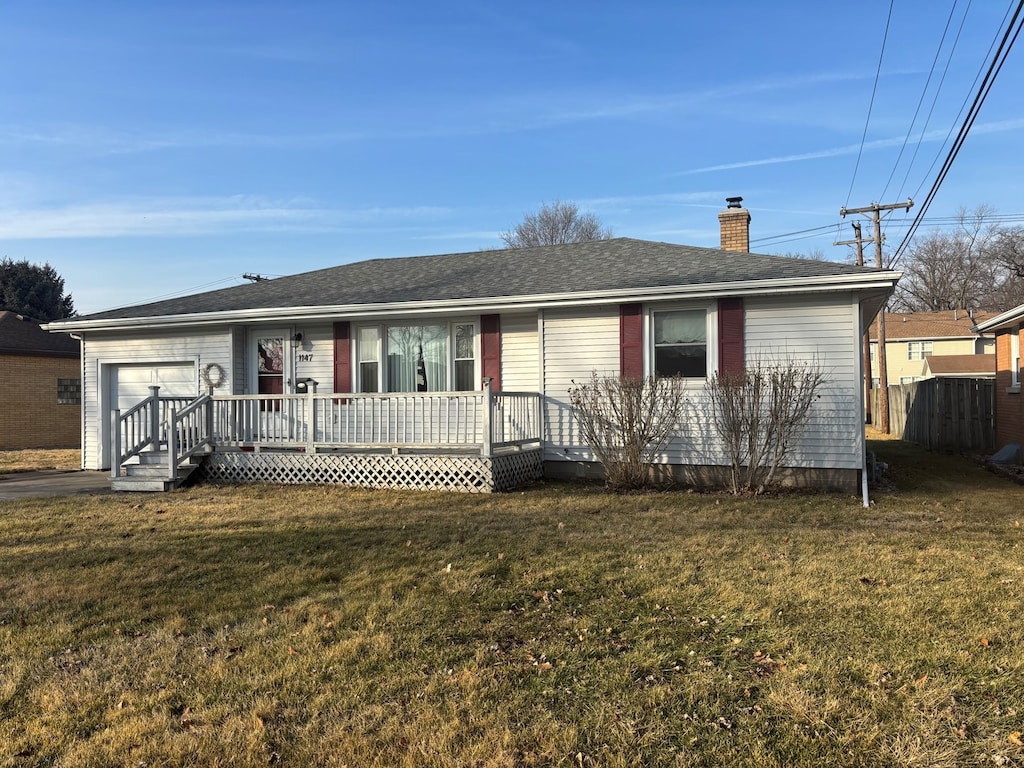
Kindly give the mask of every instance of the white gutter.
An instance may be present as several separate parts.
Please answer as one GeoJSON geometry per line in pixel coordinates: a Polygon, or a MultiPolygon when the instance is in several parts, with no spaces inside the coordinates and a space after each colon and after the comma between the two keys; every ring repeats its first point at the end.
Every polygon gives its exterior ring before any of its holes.
{"type": "Polygon", "coordinates": [[[1020,321],[1024,316],[1024,303],[998,315],[971,328],[971,332],[982,333],[992,330],[999,330],[1001,326],[1013,324],[1020,321]]]}
{"type": "Polygon", "coordinates": [[[44,330],[62,332],[94,330],[139,329],[262,321],[271,316],[277,321],[384,317],[392,315],[425,314],[480,311],[485,312],[497,309],[537,309],[555,306],[573,307],[600,304],[710,298],[725,295],[769,295],[857,290],[891,290],[903,273],[886,271],[864,274],[801,278],[780,278],[768,280],[752,280],[710,284],[549,294],[529,296],[495,297],[320,306],[276,307],[157,316],[56,321],[43,326],[44,330]]]}

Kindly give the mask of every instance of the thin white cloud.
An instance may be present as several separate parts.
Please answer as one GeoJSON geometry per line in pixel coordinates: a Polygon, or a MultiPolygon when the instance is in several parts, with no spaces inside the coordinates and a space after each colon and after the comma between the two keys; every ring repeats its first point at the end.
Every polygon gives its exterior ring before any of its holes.
{"type": "Polygon", "coordinates": [[[113,130],[101,126],[74,124],[38,126],[29,125],[0,127],[0,145],[38,144],[110,154],[126,154],[185,148],[326,146],[369,140],[409,140],[509,133],[538,130],[568,124],[632,118],[681,112],[694,113],[703,105],[723,101],[731,102],[758,94],[833,84],[863,79],[862,75],[843,73],[819,73],[810,75],[738,82],[692,91],[641,95],[609,96],[607,91],[585,94],[548,91],[526,93],[466,106],[462,105],[439,111],[433,104],[430,116],[419,115],[413,119],[389,120],[389,124],[415,125],[407,129],[382,128],[373,122],[378,118],[368,114],[361,123],[358,116],[346,115],[356,128],[305,133],[263,133],[194,129],[149,132],[142,128],[133,131],[113,130]],[[455,118],[441,123],[431,122],[431,118],[439,113],[455,118]]]}
{"type": "MultiPolygon", "coordinates": [[[[859,143],[839,147],[786,155],[701,167],[672,174],[673,176],[688,175],[769,165],[783,164],[856,154],[860,149],[859,143]]],[[[976,125],[971,130],[971,134],[985,134],[1024,129],[1024,119],[1014,119],[976,125]]],[[[864,151],[872,151],[902,145],[904,141],[903,136],[871,141],[864,144],[864,151]]],[[[926,133],[921,140],[928,143],[946,140],[948,131],[933,130],[926,133]]]]}
{"type": "Polygon", "coordinates": [[[359,227],[391,227],[436,220],[449,214],[448,209],[439,207],[373,208],[346,210],[302,206],[289,202],[261,201],[255,198],[235,197],[180,200],[151,200],[122,203],[102,203],[0,210],[0,239],[13,240],[190,236],[245,232],[285,231],[326,232],[359,227]]]}

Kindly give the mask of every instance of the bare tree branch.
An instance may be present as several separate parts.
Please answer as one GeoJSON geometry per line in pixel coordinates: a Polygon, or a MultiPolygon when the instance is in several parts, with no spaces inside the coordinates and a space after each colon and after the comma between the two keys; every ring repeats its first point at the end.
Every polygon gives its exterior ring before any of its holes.
{"type": "Polygon", "coordinates": [[[508,248],[519,248],[610,239],[613,235],[610,229],[603,228],[595,215],[588,212],[581,212],[575,203],[556,201],[550,204],[544,203],[537,213],[526,215],[523,221],[511,230],[502,232],[500,236],[508,248]]]}
{"type": "Polygon", "coordinates": [[[1000,229],[992,219],[994,211],[990,206],[982,205],[971,211],[961,208],[957,214],[958,226],[950,231],[936,230],[916,238],[902,260],[900,267],[904,273],[893,299],[893,308],[906,311],[938,311],[960,309],[1003,309],[1019,304],[1024,297],[1024,228],[1000,229]]]}

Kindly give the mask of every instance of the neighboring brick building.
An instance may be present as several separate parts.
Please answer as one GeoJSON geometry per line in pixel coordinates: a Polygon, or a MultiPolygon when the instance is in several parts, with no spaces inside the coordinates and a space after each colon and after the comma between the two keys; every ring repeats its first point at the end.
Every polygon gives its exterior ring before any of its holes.
{"type": "Polygon", "coordinates": [[[1024,323],[1024,304],[978,324],[974,330],[979,333],[993,333],[995,338],[996,373],[995,392],[995,428],[997,449],[1013,442],[1024,446],[1024,404],[1022,400],[1021,385],[1022,372],[1021,367],[1022,327],[1024,323]]]}
{"type": "Polygon", "coordinates": [[[0,311],[0,450],[35,448],[78,448],[81,444],[81,343],[65,334],[51,334],[41,329],[38,323],[9,311],[0,311]]]}

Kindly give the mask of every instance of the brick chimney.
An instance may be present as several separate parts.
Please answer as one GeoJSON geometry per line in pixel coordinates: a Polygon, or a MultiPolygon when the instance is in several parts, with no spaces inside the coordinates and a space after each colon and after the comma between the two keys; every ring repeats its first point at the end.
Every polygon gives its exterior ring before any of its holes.
{"type": "Polygon", "coordinates": [[[748,211],[742,207],[742,197],[731,197],[726,199],[727,208],[718,214],[721,232],[721,249],[730,251],[749,252],[749,231],[750,215],[748,211]]]}

